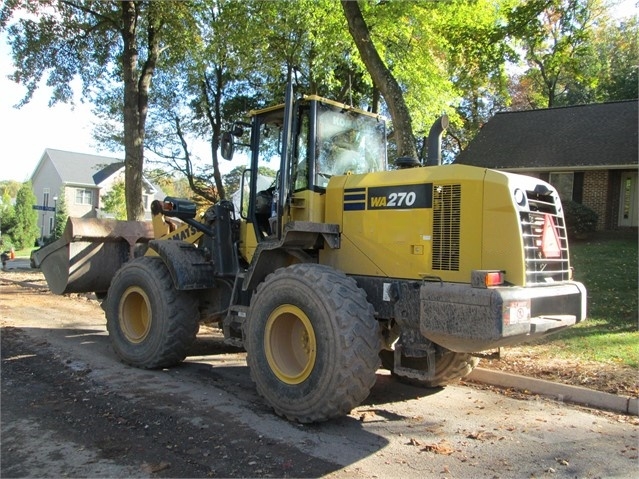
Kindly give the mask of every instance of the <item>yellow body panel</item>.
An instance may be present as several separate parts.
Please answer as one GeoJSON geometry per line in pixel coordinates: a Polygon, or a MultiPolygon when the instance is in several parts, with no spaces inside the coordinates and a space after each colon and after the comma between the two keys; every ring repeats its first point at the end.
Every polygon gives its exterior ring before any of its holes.
{"type": "Polygon", "coordinates": [[[509,183],[510,176],[491,170],[487,170],[484,198],[483,247],[483,269],[501,269],[505,271],[505,281],[513,284],[522,286],[526,284],[526,267],[520,228],[519,215],[511,198],[513,197],[509,183]]]}
{"type": "MultiPolygon", "coordinates": [[[[155,238],[165,240],[179,240],[194,244],[198,242],[203,237],[203,233],[193,226],[183,223],[171,232],[171,222],[161,214],[153,215],[152,222],[155,238]]],[[[145,254],[147,256],[159,256],[158,253],[151,248],[149,248],[145,254]]]]}
{"type": "Polygon", "coordinates": [[[306,190],[302,191],[296,192],[292,195],[290,210],[290,221],[308,221],[318,223],[323,223],[325,215],[325,201],[326,195],[311,191],[312,190],[306,190]]]}
{"type": "Polygon", "coordinates": [[[244,220],[242,220],[240,224],[240,247],[239,245],[240,254],[247,262],[251,261],[257,247],[257,241],[254,228],[252,224],[244,220]]]}
{"type": "Polygon", "coordinates": [[[469,282],[471,269],[500,269],[506,271],[506,280],[523,285],[523,256],[521,248],[521,233],[506,174],[460,165],[443,166],[335,177],[329,182],[325,203],[325,221],[341,225],[341,249],[325,249],[320,252],[320,262],[352,274],[414,279],[431,276],[454,282],[469,282]],[[433,247],[438,235],[433,226],[434,214],[441,206],[440,191],[451,188],[459,192],[459,202],[446,210],[446,222],[438,225],[439,229],[458,227],[458,235],[444,230],[444,235],[451,238],[455,252],[451,254],[455,267],[433,268],[433,247]],[[398,192],[408,198],[405,192],[422,185],[432,185],[432,205],[402,208],[397,202],[397,193],[379,196],[378,191],[398,192]],[[347,203],[366,203],[365,209],[348,210],[347,203]],[[359,199],[352,200],[358,193],[362,193],[359,199]]]}

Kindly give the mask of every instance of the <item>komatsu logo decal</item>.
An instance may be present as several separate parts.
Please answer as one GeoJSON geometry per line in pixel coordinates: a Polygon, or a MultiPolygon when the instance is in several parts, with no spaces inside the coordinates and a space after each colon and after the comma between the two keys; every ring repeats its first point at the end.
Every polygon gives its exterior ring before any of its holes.
{"type": "Polygon", "coordinates": [[[432,196],[433,186],[431,182],[426,184],[421,184],[364,188],[352,188],[344,190],[344,211],[354,211],[388,209],[401,209],[432,208],[432,196]]]}
{"type": "Polygon", "coordinates": [[[166,238],[168,240],[179,240],[183,241],[192,236],[198,233],[198,230],[194,226],[190,225],[187,229],[177,231],[166,238]]]}

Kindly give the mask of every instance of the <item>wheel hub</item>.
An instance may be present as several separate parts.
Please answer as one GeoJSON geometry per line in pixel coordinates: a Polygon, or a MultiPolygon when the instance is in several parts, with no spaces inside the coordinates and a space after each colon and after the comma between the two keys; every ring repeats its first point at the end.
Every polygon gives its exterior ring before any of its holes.
{"type": "Polygon", "coordinates": [[[288,304],[277,307],[270,315],[267,321],[264,339],[265,353],[270,368],[277,377],[286,384],[299,384],[308,378],[312,371],[315,364],[317,345],[313,327],[306,314],[297,306],[288,304]]]}
{"type": "Polygon", "coordinates": [[[147,337],[151,326],[152,312],[147,294],[140,287],[130,287],[125,291],[120,302],[119,313],[119,320],[120,328],[127,340],[133,343],[140,343],[147,337]]]}

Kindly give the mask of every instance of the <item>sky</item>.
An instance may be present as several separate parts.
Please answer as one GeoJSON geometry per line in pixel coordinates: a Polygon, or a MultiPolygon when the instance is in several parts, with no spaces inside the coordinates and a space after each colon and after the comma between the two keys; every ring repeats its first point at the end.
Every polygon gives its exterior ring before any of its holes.
{"type": "MultiPolygon", "coordinates": [[[[75,107],[64,104],[58,104],[52,107],[48,106],[50,95],[46,88],[38,89],[29,103],[19,109],[13,108],[24,97],[25,88],[6,78],[14,69],[4,33],[0,38],[0,140],[2,155],[0,171],[0,180],[14,180],[22,182],[29,180],[46,148],[65,150],[74,152],[101,155],[120,158],[124,158],[123,151],[113,151],[103,150],[92,138],[92,127],[93,117],[90,106],[77,101],[75,107]]],[[[617,18],[637,14],[637,0],[622,0],[620,5],[614,13],[617,18]]],[[[228,171],[231,166],[222,164],[223,169],[228,171]]]]}

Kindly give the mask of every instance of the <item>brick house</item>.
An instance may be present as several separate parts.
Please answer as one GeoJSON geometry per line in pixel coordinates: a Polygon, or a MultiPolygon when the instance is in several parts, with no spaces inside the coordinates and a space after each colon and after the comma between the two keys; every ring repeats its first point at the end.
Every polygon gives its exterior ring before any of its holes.
{"type": "MultiPolygon", "coordinates": [[[[92,218],[109,216],[102,209],[102,197],[109,192],[115,183],[124,180],[124,162],[116,158],[50,149],[45,150],[31,177],[32,186],[38,209],[38,225],[41,231],[41,239],[50,236],[54,230],[55,212],[60,195],[64,195],[68,215],[72,217],[92,218]]],[[[150,219],[150,204],[155,199],[163,199],[164,195],[160,188],[143,178],[143,198],[146,215],[150,219]]]]}
{"type": "Polygon", "coordinates": [[[599,215],[597,230],[613,230],[638,226],[638,126],[638,100],[616,102],[534,110],[498,113],[486,123],[469,145],[458,157],[455,162],[534,176],[553,184],[564,200],[572,200],[592,208],[599,215]]]}

